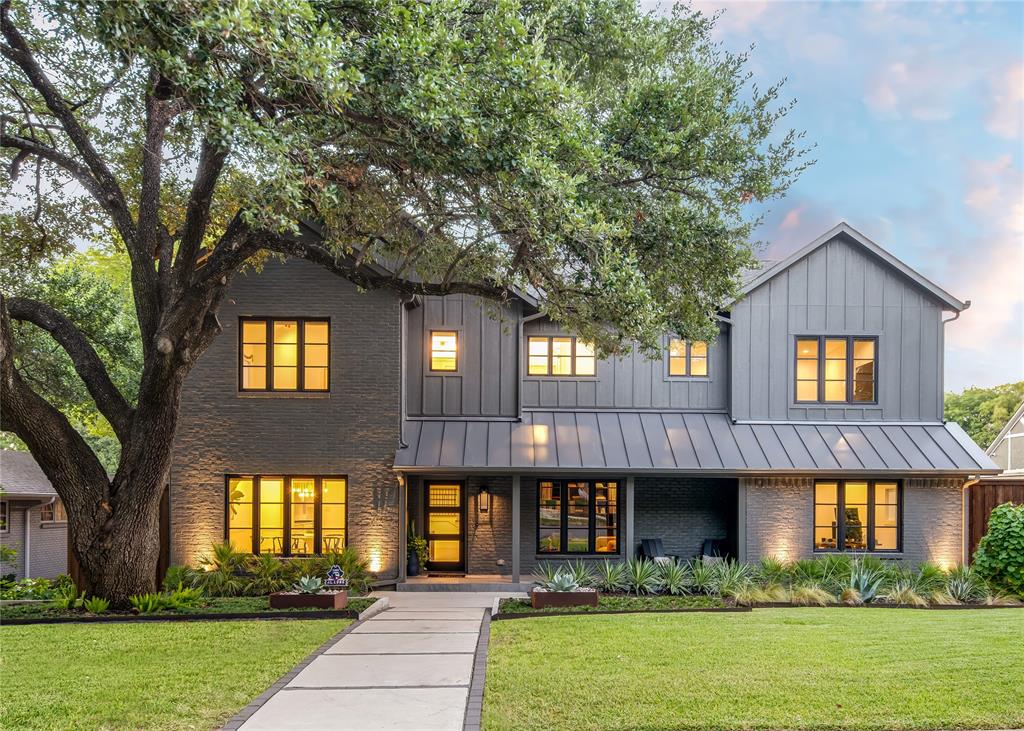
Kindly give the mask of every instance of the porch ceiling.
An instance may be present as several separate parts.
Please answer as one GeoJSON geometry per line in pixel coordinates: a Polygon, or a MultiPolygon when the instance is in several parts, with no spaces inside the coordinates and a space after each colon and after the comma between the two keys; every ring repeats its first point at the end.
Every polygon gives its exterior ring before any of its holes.
{"type": "Polygon", "coordinates": [[[521,422],[502,420],[427,420],[406,422],[405,439],[408,446],[397,450],[394,469],[409,471],[446,470],[472,472],[518,471],[529,472],[587,471],[684,472],[707,474],[802,473],[985,474],[999,471],[981,449],[954,423],[926,425],[827,423],[781,423],[735,424],[723,413],[534,411],[524,413],[521,422]]]}

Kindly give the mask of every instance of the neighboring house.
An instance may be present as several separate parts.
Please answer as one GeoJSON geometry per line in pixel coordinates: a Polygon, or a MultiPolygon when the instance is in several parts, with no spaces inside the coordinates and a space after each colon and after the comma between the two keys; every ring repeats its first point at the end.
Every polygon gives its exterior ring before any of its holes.
{"type": "Polygon", "coordinates": [[[63,505],[49,481],[29,452],[2,450],[0,454],[0,542],[15,549],[17,554],[13,563],[0,563],[0,575],[15,574],[17,578],[33,577],[52,578],[67,571],[67,520],[63,505]]]}
{"type": "Polygon", "coordinates": [[[237,276],[220,314],[225,331],[200,359],[185,385],[171,476],[171,562],[193,562],[215,542],[229,538],[240,549],[301,556],[347,545],[359,550],[380,579],[404,581],[408,525],[429,540],[431,573],[499,574],[516,582],[543,560],[621,558],[635,554],[642,539],[661,538],[667,553],[695,557],[708,539],[717,539],[730,555],[749,561],[772,555],[790,560],[838,551],[867,552],[898,561],[956,564],[964,558],[962,490],[969,475],[996,472],[991,461],[956,424],[942,422],[944,326],[967,306],[843,223],[744,285],[742,298],[722,314],[716,341],[683,343],[666,334],[662,355],[651,359],[637,353],[606,359],[539,313],[536,300],[521,292],[500,306],[465,296],[403,298],[386,291],[365,292],[308,262],[268,262],[260,272],[237,276]]]}
{"type": "Polygon", "coordinates": [[[969,557],[973,555],[978,543],[987,531],[990,512],[997,506],[1007,502],[1024,505],[1024,401],[1022,403],[986,450],[1000,471],[997,475],[983,477],[970,485],[968,492],[967,516],[969,557]]]}

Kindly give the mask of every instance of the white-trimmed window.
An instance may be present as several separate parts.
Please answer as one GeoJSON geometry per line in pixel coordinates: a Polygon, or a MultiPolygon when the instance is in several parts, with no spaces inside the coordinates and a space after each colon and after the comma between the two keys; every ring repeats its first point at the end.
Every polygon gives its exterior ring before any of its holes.
{"type": "Polygon", "coordinates": [[[67,517],[65,508],[60,498],[56,498],[53,502],[42,506],[40,511],[41,515],[41,522],[46,523],[62,523],[67,521],[67,517]]]}

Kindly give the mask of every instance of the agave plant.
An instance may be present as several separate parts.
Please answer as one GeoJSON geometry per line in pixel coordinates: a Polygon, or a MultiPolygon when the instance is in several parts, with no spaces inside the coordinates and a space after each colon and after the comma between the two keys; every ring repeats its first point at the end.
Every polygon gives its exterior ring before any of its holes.
{"type": "Polygon", "coordinates": [[[559,570],[553,578],[543,583],[542,585],[544,589],[550,592],[572,592],[577,591],[581,588],[574,575],[571,571],[559,570]]]}
{"type": "Polygon", "coordinates": [[[660,583],[662,590],[672,595],[680,595],[689,593],[691,581],[686,564],[673,560],[659,564],[660,576],[660,583]]]}
{"type": "Polygon", "coordinates": [[[698,591],[705,594],[710,594],[715,593],[716,589],[718,576],[717,567],[714,563],[705,562],[698,559],[690,562],[688,565],[688,572],[691,578],[692,586],[698,591]]]}
{"type": "Polygon", "coordinates": [[[312,577],[307,575],[301,577],[293,586],[294,591],[301,594],[319,594],[323,587],[323,580],[318,577],[312,577]]]}
{"type": "Polygon", "coordinates": [[[545,561],[538,564],[535,568],[533,574],[536,583],[543,585],[553,580],[559,574],[559,567],[550,562],[545,561]]]}
{"type": "Polygon", "coordinates": [[[656,563],[646,558],[630,558],[626,563],[626,576],[628,588],[638,595],[656,593],[661,587],[660,571],[656,563]]]}
{"type": "Polygon", "coordinates": [[[848,580],[841,596],[844,602],[858,604],[869,603],[875,600],[883,584],[885,577],[883,570],[860,559],[856,559],[851,562],[848,580]],[[849,601],[855,593],[857,601],[849,601]],[[852,590],[848,595],[847,590],[852,590]]]}
{"type": "Polygon", "coordinates": [[[946,579],[945,593],[960,603],[972,603],[982,600],[985,596],[987,587],[985,583],[978,575],[974,569],[968,566],[958,566],[949,572],[946,579]]]}
{"type": "Polygon", "coordinates": [[[592,587],[595,581],[594,571],[591,565],[581,559],[577,559],[564,565],[560,571],[571,575],[579,586],[584,587],[592,587]]]}
{"type": "Polygon", "coordinates": [[[627,588],[626,567],[623,562],[603,561],[596,564],[595,579],[594,579],[596,587],[602,591],[608,593],[612,593],[621,591],[627,588]]]}

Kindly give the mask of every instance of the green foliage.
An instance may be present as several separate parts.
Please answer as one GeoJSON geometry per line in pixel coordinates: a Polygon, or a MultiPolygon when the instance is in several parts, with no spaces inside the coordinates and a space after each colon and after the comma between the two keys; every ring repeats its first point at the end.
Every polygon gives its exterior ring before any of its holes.
{"type": "Polygon", "coordinates": [[[319,577],[312,577],[304,574],[292,587],[293,591],[302,594],[319,594],[323,588],[323,580],[319,577]]]}
{"type": "Polygon", "coordinates": [[[827,590],[816,583],[806,583],[795,587],[790,591],[791,602],[796,605],[801,606],[826,606],[834,602],[834,596],[827,590]]]}
{"type": "Polygon", "coordinates": [[[750,584],[754,571],[751,565],[729,560],[712,563],[715,573],[714,586],[715,592],[724,597],[734,597],[750,584]]]}
{"type": "Polygon", "coordinates": [[[993,509],[990,515],[987,533],[982,537],[974,556],[973,565],[978,574],[996,588],[1024,597],[1024,505],[1015,505],[1006,503],[993,509]]]}
{"type": "Polygon", "coordinates": [[[17,549],[13,546],[5,543],[0,545],[0,563],[11,563],[17,559],[17,549]]]}
{"type": "Polygon", "coordinates": [[[163,581],[163,589],[166,591],[171,591],[180,586],[192,584],[192,571],[189,567],[182,565],[171,565],[168,568],[163,581]]]}
{"type": "Polygon", "coordinates": [[[245,590],[246,594],[256,596],[268,595],[286,588],[290,583],[285,566],[279,558],[266,554],[253,556],[248,563],[248,570],[251,575],[245,590]]]}
{"type": "Polygon", "coordinates": [[[427,540],[423,537],[416,534],[415,530],[410,530],[408,541],[408,554],[417,556],[417,562],[420,567],[424,567],[429,558],[429,548],[427,540]]]}
{"type": "Polygon", "coordinates": [[[85,597],[85,593],[79,594],[75,585],[62,587],[54,593],[53,598],[54,604],[57,608],[67,610],[75,609],[80,607],[85,597]]]}
{"type": "Polygon", "coordinates": [[[659,580],[662,590],[671,595],[680,595],[689,593],[691,579],[686,564],[673,560],[659,564],[660,574],[659,580]]]}
{"type": "Polygon", "coordinates": [[[546,561],[542,561],[536,565],[533,574],[534,579],[537,583],[544,584],[554,579],[559,572],[559,567],[554,563],[546,561]]]}
{"type": "Polygon", "coordinates": [[[986,583],[979,575],[975,568],[970,566],[958,566],[950,571],[946,580],[945,590],[948,595],[960,603],[973,603],[983,600],[987,592],[986,583]]]}
{"type": "Polygon", "coordinates": [[[717,568],[714,562],[706,562],[699,559],[695,559],[689,563],[688,567],[694,589],[702,593],[709,594],[716,592],[718,575],[717,568]]]}
{"type": "Polygon", "coordinates": [[[580,590],[582,588],[572,571],[568,570],[564,568],[558,570],[552,578],[541,585],[544,590],[551,592],[572,592],[580,590]]]}
{"type": "Polygon", "coordinates": [[[604,560],[596,563],[595,568],[595,587],[604,592],[619,592],[625,590],[628,585],[625,564],[619,561],[604,560]]]}
{"type": "Polygon", "coordinates": [[[959,393],[945,393],[945,418],[959,424],[975,442],[983,448],[987,448],[991,444],[1024,399],[1024,381],[987,388],[970,387],[959,393]]]}
{"type": "Polygon", "coordinates": [[[637,595],[657,593],[661,587],[661,574],[658,566],[654,561],[640,557],[636,557],[625,561],[627,588],[637,595]]]}
{"type": "Polygon", "coordinates": [[[146,594],[134,595],[129,598],[129,601],[134,610],[142,614],[149,614],[154,613],[166,608],[166,599],[164,595],[159,593],[144,593],[146,594]]]}
{"type": "Polygon", "coordinates": [[[850,594],[846,594],[845,589],[842,598],[844,602],[854,604],[869,603],[875,599],[886,578],[884,571],[879,567],[862,559],[856,559],[851,563],[847,589],[852,590],[850,594]]]}
{"type": "Polygon", "coordinates": [[[581,559],[576,560],[568,563],[562,569],[571,575],[576,583],[582,587],[593,587],[595,580],[594,571],[591,564],[581,559]]]}
{"type": "Polygon", "coordinates": [[[43,578],[30,578],[18,580],[0,580],[0,600],[43,600],[52,598],[58,589],[50,580],[43,578]]]}
{"type": "Polygon", "coordinates": [[[163,602],[163,608],[173,610],[177,610],[194,607],[202,600],[203,596],[202,591],[193,587],[186,587],[179,584],[177,588],[164,595],[163,602]]]}
{"type": "Polygon", "coordinates": [[[928,600],[917,591],[915,590],[912,580],[901,579],[896,582],[883,598],[889,602],[902,605],[918,607],[924,607],[928,606],[928,600]]]}
{"type": "Polygon", "coordinates": [[[95,614],[101,614],[106,612],[109,608],[110,604],[108,600],[100,597],[93,597],[84,600],[83,604],[86,611],[95,614]]]}

